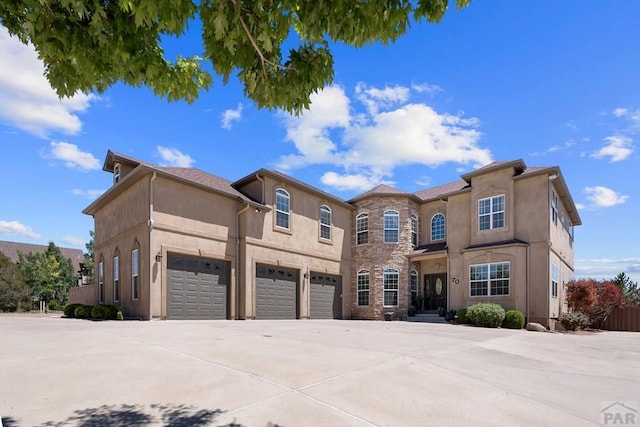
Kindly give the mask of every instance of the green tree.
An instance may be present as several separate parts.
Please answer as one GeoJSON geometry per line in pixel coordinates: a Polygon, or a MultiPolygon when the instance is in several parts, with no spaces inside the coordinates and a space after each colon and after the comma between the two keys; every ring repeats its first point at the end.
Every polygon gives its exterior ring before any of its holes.
{"type": "Polygon", "coordinates": [[[626,275],[626,273],[622,272],[615,276],[613,281],[620,289],[624,296],[625,300],[625,304],[629,306],[640,306],[640,289],[637,282],[633,282],[630,277],[626,275]]]}
{"type": "Polygon", "coordinates": [[[89,242],[85,244],[86,250],[84,254],[84,268],[88,271],[89,283],[93,283],[94,271],[95,266],[94,257],[94,243],[95,233],[92,229],[89,232],[91,238],[89,242]]]}
{"type": "Polygon", "coordinates": [[[0,311],[16,311],[22,304],[27,305],[30,296],[29,289],[25,282],[21,271],[17,264],[12,261],[8,256],[0,252],[0,311]]]}
{"type": "Polygon", "coordinates": [[[61,304],[65,302],[68,294],[68,289],[76,284],[76,278],[71,260],[63,256],[59,248],[52,241],[44,252],[32,252],[25,254],[18,251],[20,268],[33,297],[37,297],[41,300],[48,302],[54,301],[61,304]]]}
{"type": "MultiPolygon", "coordinates": [[[[117,82],[135,86],[147,85],[157,95],[167,97],[169,101],[181,99],[192,102],[197,98],[201,89],[208,89],[213,81],[200,56],[178,57],[173,62],[165,58],[161,42],[166,37],[177,37],[184,34],[190,21],[198,18],[202,24],[203,58],[211,62],[214,72],[226,83],[234,72],[244,86],[244,94],[262,108],[281,108],[290,112],[299,113],[310,105],[309,95],[333,81],[333,58],[329,46],[333,41],[357,47],[376,42],[389,44],[408,31],[412,21],[440,22],[447,10],[450,0],[389,0],[385,1],[305,0],[227,0],[209,1],[102,0],[98,1],[64,0],[5,0],[0,3],[0,20],[12,35],[18,36],[23,43],[32,43],[45,65],[46,77],[59,96],[73,96],[77,91],[101,93],[117,82]]],[[[457,8],[467,7],[471,0],[456,0],[457,8]]]]}

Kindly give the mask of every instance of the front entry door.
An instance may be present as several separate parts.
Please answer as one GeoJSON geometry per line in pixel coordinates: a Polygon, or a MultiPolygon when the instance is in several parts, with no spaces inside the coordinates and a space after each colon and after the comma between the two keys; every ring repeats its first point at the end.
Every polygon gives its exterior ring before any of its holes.
{"type": "Polygon", "coordinates": [[[447,305],[446,297],[447,293],[447,278],[446,274],[425,274],[424,277],[423,293],[424,297],[424,310],[437,310],[440,306],[446,309],[447,305]]]}

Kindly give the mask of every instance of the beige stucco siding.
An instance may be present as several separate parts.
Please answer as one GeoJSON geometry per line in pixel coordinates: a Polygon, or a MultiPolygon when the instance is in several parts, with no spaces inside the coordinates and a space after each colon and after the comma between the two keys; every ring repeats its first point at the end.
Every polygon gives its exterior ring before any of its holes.
{"type": "Polygon", "coordinates": [[[514,182],[514,210],[516,220],[515,225],[515,238],[531,243],[539,241],[546,241],[549,231],[549,209],[548,196],[549,186],[547,175],[539,175],[525,179],[519,179],[514,182]]]}

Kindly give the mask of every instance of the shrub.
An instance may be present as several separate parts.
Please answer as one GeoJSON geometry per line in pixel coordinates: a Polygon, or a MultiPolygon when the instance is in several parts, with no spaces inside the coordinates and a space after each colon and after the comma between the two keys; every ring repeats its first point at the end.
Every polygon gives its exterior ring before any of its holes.
{"type": "Polygon", "coordinates": [[[117,311],[117,317],[116,315],[117,320],[124,320],[124,316],[122,311],[120,310],[117,311]]]}
{"type": "Polygon", "coordinates": [[[583,329],[589,324],[589,320],[587,316],[581,312],[575,311],[573,312],[563,313],[559,318],[562,325],[566,330],[570,330],[583,329]]]}
{"type": "Polygon", "coordinates": [[[504,319],[502,323],[502,327],[512,329],[521,329],[524,325],[525,319],[524,315],[521,311],[517,310],[508,310],[505,314],[504,319]]]}
{"type": "Polygon", "coordinates": [[[91,311],[91,317],[94,319],[109,320],[113,320],[117,319],[118,309],[117,307],[112,305],[100,304],[101,305],[94,306],[91,311]]]}
{"type": "Polygon", "coordinates": [[[461,324],[468,324],[469,322],[468,318],[467,317],[467,308],[462,308],[457,310],[456,315],[456,323],[461,324]]]}
{"type": "Polygon", "coordinates": [[[492,303],[477,303],[467,308],[466,316],[475,325],[485,327],[499,327],[504,319],[505,315],[505,310],[500,305],[492,303]]]}
{"type": "Polygon", "coordinates": [[[82,304],[72,303],[66,305],[63,310],[64,316],[70,318],[74,318],[75,316],[75,309],[82,304]]]}
{"type": "Polygon", "coordinates": [[[572,281],[567,284],[567,301],[570,308],[575,312],[580,312],[585,314],[591,321],[593,327],[600,328],[602,324],[615,308],[624,305],[625,299],[620,287],[613,282],[609,281],[599,281],[592,279],[581,279],[572,281]]]}
{"type": "Polygon", "coordinates": [[[91,317],[91,312],[93,308],[93,306],[79,304],[75,309],[74,312],[74,317],[82,319],[86,319],[91,317]]]}

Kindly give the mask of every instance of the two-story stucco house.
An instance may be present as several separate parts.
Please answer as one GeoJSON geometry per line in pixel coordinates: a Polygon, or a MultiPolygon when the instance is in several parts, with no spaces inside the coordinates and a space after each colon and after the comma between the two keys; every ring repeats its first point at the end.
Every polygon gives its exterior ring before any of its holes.
{"type": "Polygon", "coordinates": [[[523,311],[529,320],[549,325],[564,309],[563,284],[573,277],[573,227],[582,222],[558,167],[527,168],[523,161],[496,162],[462,176],[460,181],[410,194],[384,185],[346,201],[278,172],[262,169],[233,182],[193,168],[160,167],[109,150],[103,169],[113,175],[113,186],[83,211],[95,220],[96,283],[83,291],[85,302],[118,304],[127,315],[148,319],[303,319],[307,318],[382,319],[388,311],[403,320],[413,304],[418,310],[457,309],[485,300],[523,311]]]}

